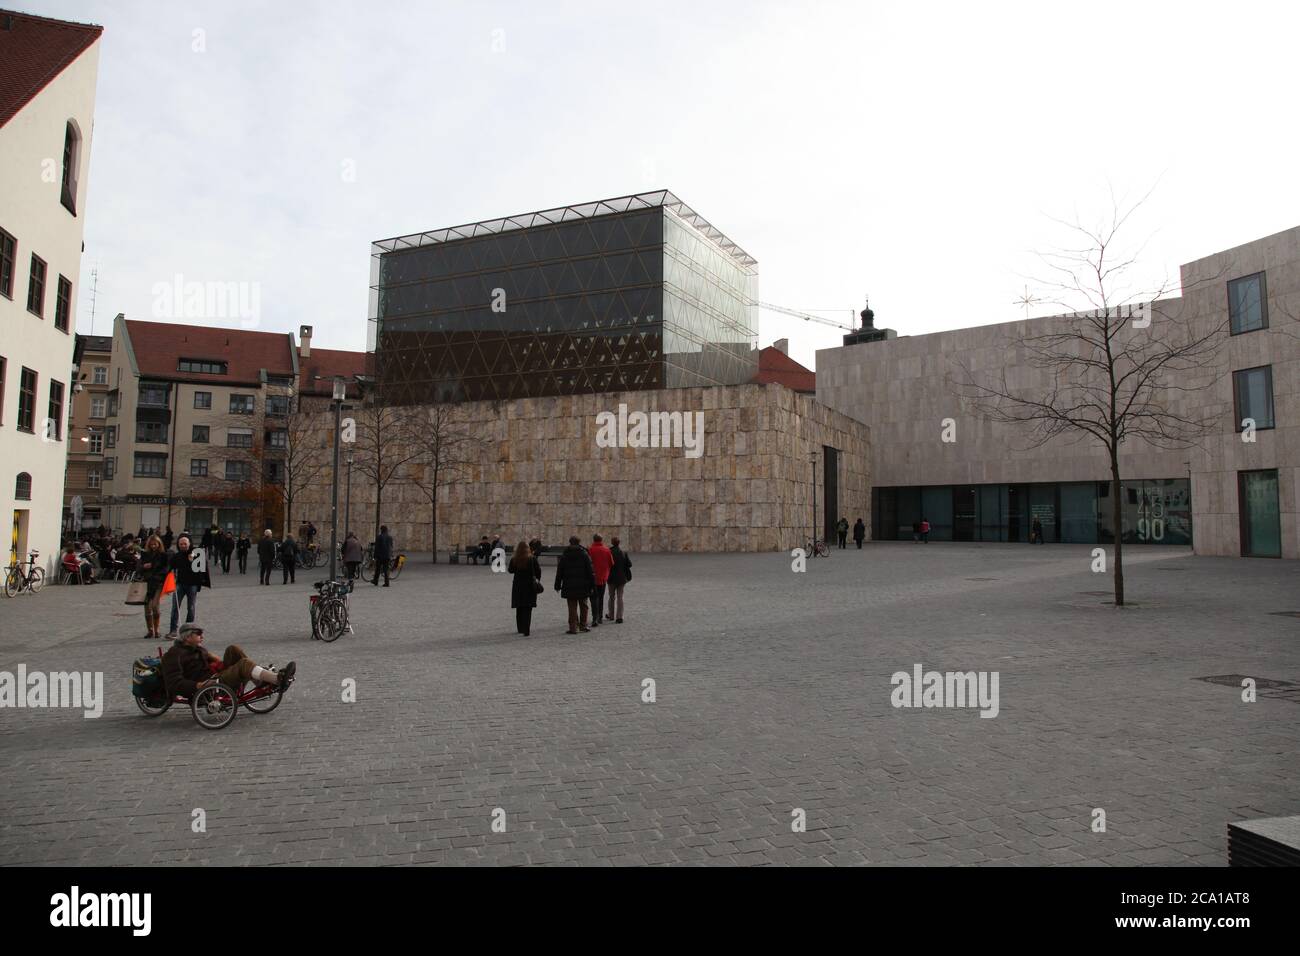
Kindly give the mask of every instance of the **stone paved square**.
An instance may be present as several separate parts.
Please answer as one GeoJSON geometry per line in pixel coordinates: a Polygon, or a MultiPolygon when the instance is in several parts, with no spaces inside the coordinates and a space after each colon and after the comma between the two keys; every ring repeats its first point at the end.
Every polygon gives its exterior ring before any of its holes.
{"type": "Polygon", "coordinates": [[[1089,547],[902,543],[838,551],[794,575],[787,554],[636,554],[626,622],[569,638],[549,567],[531,639],[515,636],[508,575],[414,558],[390,590],[359,585],[352,602],[357,632],[329,645],[308,640],[307,597],[319,572],[299,572],[297,585],[259,587],[254,574],[216,577],[198,603],[212,648],[236,640],[259,662],[299,661],[299,678],[282,707],[266,717],[243,712],[225,731],[206,732],[180,707],[153,721],[139,714],[130,696],[129,663],[148,650],[139,609],[122,606],[125,584],[54,588],[0,603],[0,669],[104,671],[105,714],[86,720],[79,710],[0,709],[0,864],[324,864],[1225,865],[1228,821],[1300,813],[1300,687],[1261,688],[1257,702],[1243,703],[1240,688],[1198,678],[1236,674],[1300,685],[1300,620],[1277,612],[1300,611],[1300,567],[1294,562],[1193,557],[1181,549],[1131,549],[1127,554],[1129,609],[1104,607],[1109,578],[1089,572],[1089,547]],[[890,676],[918,664],[926,670],[999,672],[999,714],[990,720],[969,709],[894,709],[890,676]],[[191,832],[194,809],[206,811],[206,833],[191,832]],[[1106,811],[1106,833],[1092,832],[1093,809],[1106,811]],[[341,686],[354,678],[357,702],[343,703],[341,686]],[[655,681],[656,702],[642,702],[644,679],[655,681]],[[796,808],[806,814],[806,833],[791,830],[796,808]],[[504,810],[505,833],[492,831],[495,809],[504,810]]]}

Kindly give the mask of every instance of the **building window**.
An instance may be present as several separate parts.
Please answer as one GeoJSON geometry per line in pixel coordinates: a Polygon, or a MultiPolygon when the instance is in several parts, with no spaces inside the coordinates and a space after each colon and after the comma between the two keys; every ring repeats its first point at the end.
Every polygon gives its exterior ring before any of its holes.
{"type": "Polygon", "coordinates": [[[91,455],[99,455],[103,453],[104,443],[104,436],[101,432],[93,431],[88,434],[88,450],[91,455]]]}
{"type": "Polygon", "coordinates": [[[192,459],[190,465],[190,473],[191,477],[208,477],[208,459],[192,459]]]}
{"type": "Polygon", "coordinates": [[[136,443],[145,443],[166,444],[168,439],[166,423],[142,421],[137,423],[136,438],[136,443]]]}
{"type": "Polygon", "coordinates": [[[192,443],[209,443],[210,426],[204,425],[194,425],[192,428],[192,443]]]}
{"type": "Polygon", "coordinates": [[[46,263],[33,253],[31,260],[27,306],[28,311],[43,318],[43,308],[46,271],[46,263]]]}
{"type": "Polygon", "coordinates": [[[251,480],[252,474],[252,466],[250,462],[242,461],[227,461],[225,464],[225,476],[227,480],[238,481],[247,481],[251,480]]]}
{"type": "Polygon", "coordinates": [[[253,444],[251,430],[239,429],[228,429],[227,436],[227,447],[236,448],[252,448],[253,444]]]}
{"type": "Polygon", "coordinates": [[[103,419],[105,416],[106,406],[106,402],[104,398],[92,398],[91,405],[90,418],[103,419]]]}
{"type": "Polygon", "coordinates": [[[107,413],[108,417],[116,417],[118,410],[118,396],[115,390],[108,398],[108,406],[107,413]]]}
{"type": "Polygon", "coordinates": [[[153,384],[140,384],[139,389],[138,405],[152,407],[168,407],[169,388],[165,385],[153,384]]]}
{"type": "Polygon", "coordinates": [[[108,366],[94,366],[92,370],[92,384],[97,385],[106,385],[108,382],[108,366]]]}
{"type": "Polygon", "coordinates": [[[208,410],[212,408],[212,393],[205,391],[196,391],[194,394],[194,408],[208,410]]]}
{"type": "Polygon", "coordinates": [[[66,333],[69,327],[69,322],[72,292],[71,282],[65,277],[60,275],[57,282],[55,328],[66,333]]]}
{"type": "Polygon", "coordinates": [[[64,145],[61,194],[61,203],[71,214],[76,215],[77,186],[77,172],[79,165],[81,136],[74,120],[68,120],[65,127],[65,141],[64,145]]]}
{"type": "Polygon", "coordinates": [[[13,285],[16,257],[16,239],[11,235],[0,228],[0,293],[11,300],[13,296],[13,285]]]}
{"type": "Polygon", "coordinates": [[[1268,328],[1265,274],[1260,272],[1255,274],[1233,280],[1228,283],[1228,299],[1230,323],[1230,333],[1234,335],[1268,328]]]}
{"type": "Polygon", "coordinates": [[[271,483],[278,484],[283,483],[284,470],[283,463],[276,461],[266,461],[266,480],[271,483]]]}
{"type": "Polygon", "coordinates": [[[1243,556],[1258,557],[1281,557],[1281,513],[1279,493],[1279,477],[1276,469],[1265,470],[1239,472],[1239,512],[1241,528],[1241,550],[1243,556]]]}
{"type": "Polygon", "coordinates": [[[223,361],[217,361],[181,358],[178,363],[178,372],[221,375],[227,374],[227,363],[223,361]]]}
{"type": "Polygon", "coordinates": [[[254,414],[255,398],[253,395],[233,394],[230,397],[230,404],[229,411],[233,414],[254,414]]]}
{"type": "Polygon", "coordinates": [[[136,452],[134,459],[134,476],[158,478],[165,477],[165,469],[167,456],[165,454],[136,452]]]}
{"type": "Polygon", "coordinates": [[[1236,417],[1235,428],[1239,432],[1245,429],[1245,419],[1252,419],[1256,430],[1274,428],[1274,413],[1271,366],[1263,366],[1234,372],[1233,376],[1236,417]]]}
{"type": "Polygon", "coordinates": [[[269,416],[287,416],[290,412],[290,400],[288,396],[276,396],[272,395],[267,397],[266,404],[266,414],[269,416]]]}
{"type": "Polygon", "coordinates": [[[17,426],[18,430],[30,433],[34,433],[34,412],[36,399],[37,373],[25,367],[21,369],[17,426]]]}
{"type": "Polygon", "coordinates": [[[106,440],[106,445],[111,448],[116,446],[117,427],[116,425],[110,426],[105,430],[106,440]]]}
{"type": "Polygon", "coordinates": [[[273,449],[284,450],[288,448],[288,434],[287,430],[271,430],[266,433],[267,444],[273,449]]]}
{"type": "Polygon", "coordinates": [[[49,393],[47,437],[57,441],[62,441],[63,408],[64,388],[63,383],[51,379],[49,393]]]}
{"type": "Polygon", "coordinates": [[[32,481],[29,473],[24,472],[17,475],[15,490],[15,498],[19,500],[31,500],[31,489],[32,481]]]}
{"type": "Polygon", "coordinates": [[[101,485],[101,476],[100,471],[96,469],[92,469],[87,472],[87,487],[93,489],[98,489],[101,485]]]}
{"type": "Polygon", "coordinates": [[[104,476],[105,480],[111,480],[115,477],[116,465],[116,457],[111,457],[104,460],[104,476]]]}

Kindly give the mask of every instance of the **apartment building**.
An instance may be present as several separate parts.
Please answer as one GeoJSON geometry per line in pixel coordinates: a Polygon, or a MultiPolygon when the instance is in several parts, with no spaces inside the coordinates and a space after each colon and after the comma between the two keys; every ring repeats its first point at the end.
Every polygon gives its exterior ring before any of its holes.
{"type": "Polygon", "coordinates": [[[58,556],[68,442],[66,414],[74,355],[75,320],[82,251],[101,28],[0,10],[0,464],[0,514],[10,524],[9,561],[25,557],[34,548],[48,568],[58,556]]]}
{"type": "Polygon", "coordinates": [[[84,528],[97,528],[105,519],[101,500],[107,451],[112,452],[106,425],[112,345],[112,337],[77,334],[75,338],[72,384],[67,427],[67,466],[64,490],[63,525],[65,536],[84,528]]]}
{"type": "Polygon", "coordinates": [[[269,528],[282,531],[284,454],[299,368],[292,334],[129,320],[119,313],[114,323],[107,403],[104,503],[110,527],[124,531],[152,528],[199,531],[215,523],[236,534],[269,528]]]}

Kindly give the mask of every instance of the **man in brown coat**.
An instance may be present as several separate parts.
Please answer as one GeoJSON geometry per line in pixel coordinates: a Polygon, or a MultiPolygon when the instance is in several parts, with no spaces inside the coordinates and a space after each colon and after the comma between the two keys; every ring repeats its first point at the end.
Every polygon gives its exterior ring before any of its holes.
{"type": "Polygon", "coordinates": [[[197,690],[219,680],[236,693],[249,679],[281,687],[282,693],[294,679],[297,663],[290,661],[281,672],[260,667],[236,645],[228,646],[223,658],[218,658],[203,647],[204,631],[199,624],[186,624],[181,627],[178,638],[162,658],[163,680],[169,696],[192,697],[197,690]],[[220,669],[213,668],[219,661],[220,669]]]}

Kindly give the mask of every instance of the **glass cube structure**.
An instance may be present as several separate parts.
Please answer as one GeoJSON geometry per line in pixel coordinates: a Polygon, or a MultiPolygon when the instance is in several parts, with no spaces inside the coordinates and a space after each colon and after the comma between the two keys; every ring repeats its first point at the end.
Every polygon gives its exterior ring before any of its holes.
{"type": "Polygon", "coordinates": [[[477,223],[375,242],[372,247],[369,341],[381,402],[397,404],[490,400],[628,390],[746,383],[757,373],[757,262],[669,191],[658,191],[477,223]]]}

